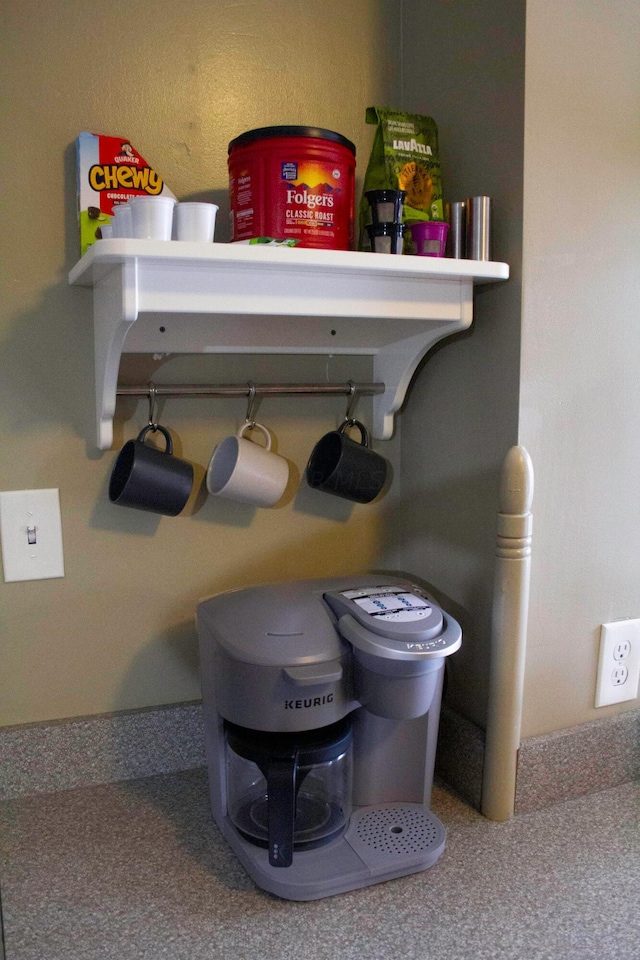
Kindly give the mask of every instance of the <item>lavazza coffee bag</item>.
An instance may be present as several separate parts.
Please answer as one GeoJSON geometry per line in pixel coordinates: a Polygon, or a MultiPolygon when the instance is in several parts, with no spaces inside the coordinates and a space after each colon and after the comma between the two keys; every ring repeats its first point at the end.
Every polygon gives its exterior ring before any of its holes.
{"type": "Polygon", "coordinates": [[[369,107],[366,111],[366,123],[378,124],[364,181],[359,220],[361,249],[369,249],[369,240],[365,226],[369,220],[369,205],[364,195],[365,191],[377,189],[400,189],[406,192],[403,213],[403,222],[421,220],[442,221],[444,217],[437,126],[434,120],[430,117],[377,107],[369,107]]]}

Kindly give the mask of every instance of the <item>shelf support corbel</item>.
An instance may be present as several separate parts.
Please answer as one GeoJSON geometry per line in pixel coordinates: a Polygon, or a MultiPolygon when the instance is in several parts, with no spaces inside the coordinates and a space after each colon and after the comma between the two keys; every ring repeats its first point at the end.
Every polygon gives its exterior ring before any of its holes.
{"type": "Polygon", "coordinates": [[[123,262],[94,285],[94,324],[95,374],[97,405],[97,442],[99,449],[105,450],[111,447],[113,440],[113,418],[115,414],[118,374],[124,342],[131,325],[138,318],[138,266],[136,258],[123,262]]]}
{"type": "Polygon", "coordinates": [[[452,324],[435,326],[415,336],[397,341],[381,349],[374,357],[373,375],[375,380],[385,383],[386,388],[384,393],[373,398],[373,434],[376,439],[387,440],[393,436],[396,413],[401,409],[412,379],[423,358],[436,343],[456,332],[466,329],[471,326],[473,315],[473,286],[471,282],[460,282],[460,308],[455,331],[451,329],[452,324]]]}

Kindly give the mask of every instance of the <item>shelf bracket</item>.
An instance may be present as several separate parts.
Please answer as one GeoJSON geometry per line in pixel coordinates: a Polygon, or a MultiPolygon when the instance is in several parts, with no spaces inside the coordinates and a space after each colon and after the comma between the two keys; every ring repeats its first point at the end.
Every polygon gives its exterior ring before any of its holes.
{"type": "Polygon", "coordinates": [[[471,326],[474,283],[508,279],[509,267],[502,263],[369,254],[353,251],[283,250],[228,244],[200,244],[114,239],[94,244],[69,274],[70,283],[94,287],[95,369],[97,408],[97,444],[107,450],[112,443],[120,353],[184,353],[364,355],[373,357],[374,379],[385,384],[385,393],[374,397],[373,436],[387,440],[393,435],[394,417],[403,404],[410,382],[423,357],[438,341],[471,326]]]}
{"type": "Polygon", "coordinates": [[[460,283],[460,306],[457,325],[454,331],[450,325],[437,325],[415,336],[388,345],[375,354],[373,372],[374,380],[385,382],[385,393],[373,397],[373,434],[376,438],[386,440],[393,436],[395,415],[403,405],[411,381],[419,365],[424,357],[435,344],[455,332],[468,328],[472,324],[473,308],[473,288],[471,283],[460,283]]]}
{"type": "Polygon", "coordinates": [[[100,449],[109,449],[113,441],[113,420],[116,404],[116,395],[119,367],[124,342],[131,325],[138,319],[138,260],[131,259],[124,262],[97,282],[94,286],[94,313],[95,375],[97,406],[97,444],[100,449]]]}

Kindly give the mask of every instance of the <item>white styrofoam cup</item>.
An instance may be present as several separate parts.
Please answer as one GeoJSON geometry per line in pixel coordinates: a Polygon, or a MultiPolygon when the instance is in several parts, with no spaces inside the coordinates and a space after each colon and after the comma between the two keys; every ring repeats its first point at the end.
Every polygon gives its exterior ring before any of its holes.
{"type": "Polygon", "coordinates": [[[214,235],[216,216],[219,207],[214,204],[202,202],[181,202],[176,204],[175,211],[175,231],[176,239],[182,241],[212,242],[214,235]]]}
{"type": "Polygon", "coordinates": [[[176,202],[173,198],[160,196],[155,197],[147,196],[136,196],[129,201],[132,217],[132,236],[137,239],[171,240],[174,208],[176,202]]]}

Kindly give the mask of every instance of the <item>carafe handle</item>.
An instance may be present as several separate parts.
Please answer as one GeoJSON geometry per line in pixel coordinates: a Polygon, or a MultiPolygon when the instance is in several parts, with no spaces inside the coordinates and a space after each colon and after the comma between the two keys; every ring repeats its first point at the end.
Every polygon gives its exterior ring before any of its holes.
{"type": "Polygon", "coordinates": [[[268,804],[268,828],[269,864],[275,867],[287,867],[291,865],[293,853],[296,794],[297,749],[289,755],[271,757],[268,766],[267,784],[268,804]]]}

